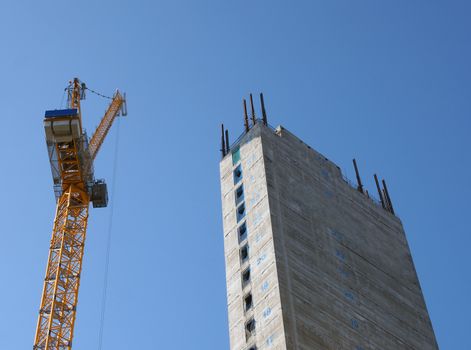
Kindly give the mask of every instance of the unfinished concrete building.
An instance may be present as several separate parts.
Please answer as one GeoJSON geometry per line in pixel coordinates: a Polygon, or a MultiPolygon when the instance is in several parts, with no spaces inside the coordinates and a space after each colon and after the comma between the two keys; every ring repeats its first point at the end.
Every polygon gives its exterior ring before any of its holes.
{"type": "Polygon", "coordinates": [[[229,147],[228,131],[222,133],[222,148],[223,158],[220,164],[230,344],[231,350],[289,349],[309,350],[344,349],[359,350],[438,349],[434,334],[400,218],[395,215],[387,189],[377,182],[381,201],[376,200],[364,190],[361,181],[354,185],[344,178],[338,166],[311,148],[281,126],[274,129],[267,125],[265,110],[262,103],[262,119],[257,119],[253,110],[250,124],[246,113],[244,134],[229,147]]]}

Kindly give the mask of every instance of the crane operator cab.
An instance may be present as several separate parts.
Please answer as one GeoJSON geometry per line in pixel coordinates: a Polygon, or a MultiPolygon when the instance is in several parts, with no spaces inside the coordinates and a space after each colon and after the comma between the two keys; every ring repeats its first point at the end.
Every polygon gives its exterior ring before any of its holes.
{"type": "Polygon", "coordinates": [[[62,195],[62,181],[65,171],[69,172],[77,170],[77,174],[81,174],[82,181],[86,184],[94,208],[106,207],[108,203],[108,199],[107,186],[104,180],[95,180],[93,166],[93,161],[90,156],[88,135],[82,129],[78,109],[74,108],[72,109],[51,110],[45,111],[44,125],[49,156],[54,185],[56,200],[62,195]],[[70,165],[62,165],[58,158],[62,157],[58,149],[65,150],[68,148],[67,144],[75,144],[75,150],[78,162],[76,168],[70,165]],[[59,144],[64,146],[55,147],[59,144]],[[67,166],[67,170],[63,169],[67,166]]]}

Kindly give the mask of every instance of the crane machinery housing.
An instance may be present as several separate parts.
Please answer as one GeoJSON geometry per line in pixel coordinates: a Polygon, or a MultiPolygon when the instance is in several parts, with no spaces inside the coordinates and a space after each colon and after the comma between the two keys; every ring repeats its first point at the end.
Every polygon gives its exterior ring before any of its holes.
{"type": "Polygon", "coordinates": [[[91,201],[94,207],[106,207],[108,202],[107,186],[104,180],[96,180],[94,176],[93,162],[116,117],[127,114],[126,97],[117,90],[111,99],[111,102],[93,136],[89,139],[82,125],[81,100],[85,100],[86,85],[75,77],[67,87],[67,109],[45,111],[44,124],[48,154],[52,172],[56,202],[56,210],[42,295],[33,348],[35,350],[71,350],[74,330],[82,264],[87,227],[89,205],[91,201]]]}

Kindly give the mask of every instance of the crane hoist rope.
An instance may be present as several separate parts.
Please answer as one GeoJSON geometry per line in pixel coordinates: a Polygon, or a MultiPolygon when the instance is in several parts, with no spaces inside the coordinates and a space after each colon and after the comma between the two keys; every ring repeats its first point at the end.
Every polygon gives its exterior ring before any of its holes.
{"type": "Polygon", "coordinates": [[[48,259],[33,348],[34,350],[71,349],[75,322],[85,240],[86,236],[90,202],[96,207],[105,207],[109,203],[105,180],[95,180],[93,165],[97,154],[116,117],[127,114],[125,95],[118,90],[114,93],[111,102],[93,136],[89,139],[82,126],[81,101],[85,99],[86,84],[75,78],[66,89],[68,105],[66,109],[46,111],[44,122],[46,141],[56,197],[56,211],[53,227],[48,259]]]}
{"type": "Polygon", "coordinates": [[[98,341],[98,350],[102,349],[104,329],[106,309],[106,303],[107,299],[109,278],[108,279],[109,271],[110,259],[113,222],[114,214],[114,204],[116,201],[116,180],[119,145],[120,126],[120,122],[118,119],[116,130],[114,157],[113,164],[111,186],[111,197],[112,201],[110,205],[110,209],[109,216],[107,238],[106,245],[105,266],[105,270],[103,280],[103,285],[101,305],[100,319],[100,323],[98,341]]]}

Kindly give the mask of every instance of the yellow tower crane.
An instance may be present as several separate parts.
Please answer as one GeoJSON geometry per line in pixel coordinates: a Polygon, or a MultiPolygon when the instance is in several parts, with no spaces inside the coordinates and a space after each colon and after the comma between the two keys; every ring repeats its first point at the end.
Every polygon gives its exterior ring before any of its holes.
{"type": "Polygon", "coordinates": [[[107,188],[104,180],[94,180],[93,162],[115,118],[120,114],[127,115],[125,96],[118,91],[111,97],[111,102],[93,136],[89,139],[82,126],[82,119],[80,101],[85,99],[86,85],[76,77],[67,87],[68,109],[46,111],[44,122],[48,152],[51,166],[57,204],[41,301],[33,349],[38,350],[71,350],[76,312],[88,218],[89,203],[93,202],[93,207],[106,207],[108,200],[107,188]]]}

